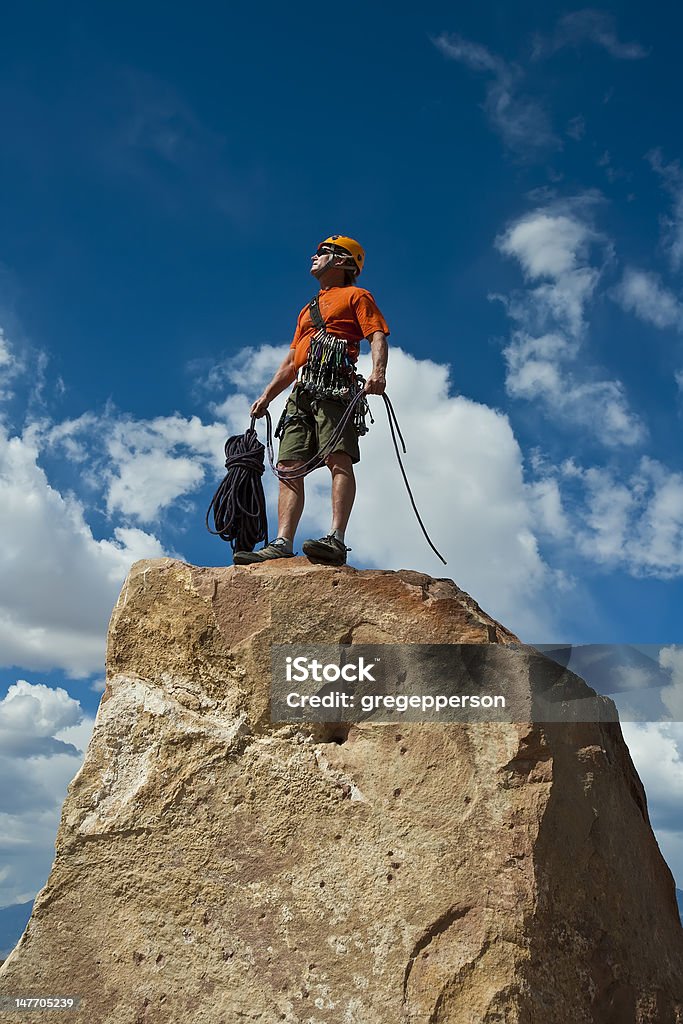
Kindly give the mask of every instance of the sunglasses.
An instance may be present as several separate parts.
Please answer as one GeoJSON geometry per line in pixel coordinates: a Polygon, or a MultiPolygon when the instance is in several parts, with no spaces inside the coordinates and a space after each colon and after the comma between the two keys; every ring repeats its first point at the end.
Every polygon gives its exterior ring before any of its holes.
{"type": "Polygon", "coordinates": [[[317,256],[330,255],[344,257],[348,258],[350,254],[342,250],[328,245],[326,245],[319,248],[316,253],[317,256]]]}

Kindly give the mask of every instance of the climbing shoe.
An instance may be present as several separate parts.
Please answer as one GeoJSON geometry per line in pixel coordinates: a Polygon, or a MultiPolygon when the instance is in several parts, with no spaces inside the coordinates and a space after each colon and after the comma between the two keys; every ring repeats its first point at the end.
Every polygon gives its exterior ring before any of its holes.
{"type": "Polygon", "coordinates": [[[309,560],[313,562],[334,565],[342,565],[346,564],[348,548],[332,534],[318,540],[312,539],[306,540],[302,546],[303,552],[309,560]]]}
{"type": "Polygon", "coordinates": [[[274,559],[295,557],[292,550],[288,550],[284,542],[279,537],[258,551],[254,552],[239,551],[234,553],[233,562],[236,565],[244,565],[261,562],[274,559]]]}

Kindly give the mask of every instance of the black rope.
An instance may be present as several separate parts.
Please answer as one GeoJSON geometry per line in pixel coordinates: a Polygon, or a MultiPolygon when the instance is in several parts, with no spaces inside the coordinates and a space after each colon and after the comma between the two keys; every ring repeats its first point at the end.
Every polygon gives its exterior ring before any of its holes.
{"type": "Polygon", "coordinates": [[[225,465],[228,472],[214,494],[206,514],[206,526],[209,532],[230,543],[233,551],[252,551],[259,541],[268,541],[268,528],[265,497],[261,478],[265,467],[264,458],[265,448],[258,439],[254,426],[255,418],[251,417],[251,426],[244,434],[230,437],[225,444],[225,465]],[[209,518],[213,512],[215,530],[209,524],[209,518]]]}
{"type": "MultiPolygon", "coordinates": [[[[256,438],[252,416],[250,428],[243,437],[237,436],[226,441],[226,465],[229,471],[213,498],[206,517],[207,527],[212,508],[217,529],[211,532],[231,541],[233,550],[252,551],[258,541],[268,539],[265,499],[260,478],[264,470],[263,456],[264,448],[256,438]],[[235,506],[246,516],[258,523],[258,536],[250,529],[239,532],[242,525],[235,506]],[[259,476],[250,479],[246,473],[257,471],[259,476]],[[232,480],[231,473],[235,469],[239,470],[239,476],[232,480]],[[228,447],[235,442],[229,457],[228,447]],[[258,451],[258,458],[251,456],[258,451]]],[[[281,481],[300,479],[322,466],[327,458],[335,449],[353,415],[356,404],[366,397],[362,389],[352,399],[326,445],[314,456],[301,466],[290,469],[277,469],[274,459],[272,421],[269,411],[265,411],[267,430],[266,449],[270,466],[275,476],[281,481]]],[[[448,564],[430,539],[415,503],[398,448],[397,434],[404,454],[406,449],[395,412],[385,392],[382,396],[387,413],[391,435],[402,476],[416,517],[428,544],[443,564],[448,564]]]]}

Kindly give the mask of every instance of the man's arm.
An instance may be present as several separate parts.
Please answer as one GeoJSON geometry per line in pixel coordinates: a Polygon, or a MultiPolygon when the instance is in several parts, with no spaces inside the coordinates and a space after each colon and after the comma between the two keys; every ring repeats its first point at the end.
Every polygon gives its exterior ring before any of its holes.
{"type": "Polygon", "coordinates": [[[369,339],[373,363],[372,370],[365,384],[365,392],[369,394],[383,394],[386,386],[386,369],[388,358],[388,346],[385,334],[381,331],[375,331],[369,339]]]}
{"type": "Polygon", "coordinates": [[[294,349],[290,349],[287,355],[261,396],[253,404],[250,411],[251,416],[259,418],[263,416],[270,402],[295,380],[297,373],[295,366],[295,354],[294,349]]]}

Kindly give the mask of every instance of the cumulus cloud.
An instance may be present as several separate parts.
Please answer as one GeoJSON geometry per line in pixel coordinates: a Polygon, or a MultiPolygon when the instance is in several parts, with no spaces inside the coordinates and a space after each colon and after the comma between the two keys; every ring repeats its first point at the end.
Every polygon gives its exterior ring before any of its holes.
{"type": "MultiPolygon", "coordinates": [[[[76,748],[54,738],[54,734],[62,729],[80,724],[83,717],[79,702],[70,697],[64,689],[49,687],[43,684],[31,684],[24,680],[20,680],[9,688],[7,695],[0,702],[0,752],[23,758],[56,753],[78,753],[76,748]]],[[[0,809],[3,800],[0,796],[0,809]]]]}
{"type": "Polygon", "coordinates": [[[56,448],[62,448],[71,460],[78,463],[90,460],[90,474],[104,490],[106,508],[110,515],[118,513],[128,520],[143,524],[157,523],[163,511],[202,485],[208,472],[215,477],[224,467],[223,445],[225,440],[225,425],[221,423],[205,424],[196,416],[185,418],[175,414],[141,421],[109,409],[102,417],[95,417],[91,414],[51,427],[46,433],[46,442],[56,448]]]}
{"type": "Polygon", "coordinates": [[[4,540],[0,555],[0,648],[3,664],[36,669],[62,668],[76,677],[99,671],[103,662],[106,626],[118,592],[131,563],[139,558],[162,556],[165,552],[157,538],[136,528],[116,527],[111,538],[96,540],[85,518],[83,505],[72,495],[64,495],[51,486],[44,470],[38,464],[40,451],[37,432],[28,431],[22,436],[12,436],[0,427],[0,527],[4,540]]]}
{"type": "Polygon", "coordinates": [[[525,73],[518,66],[507,62],[483,46],[456,34],[443,33],[432,40],[434,45],[447,58],[459,62],[475,72],[490,75],[484,107],[493,128],[497,131],[506,147],[517,156],[525,160],[561,148],[562,144],[553,131],[548,113],[542,103],[521,91],[525,73]]]}
{"type": "Polygon", "coordinates": [[[577,359],[586,334],[586,309],[593,297],[604,267],[611,259],[611,245],[591,224],[591,210],[598,198],[589,194],[572,199],[548,203],[517,219],[495,240],[498,251],[520,263],[527,285],[525,289],[490,297],[502,302],[509,316],[517,324],[504,351],[507,366],[506,389],[512,397],[540,401],[555,420],[583,427],[609,447],[628,446],[639,443],[645,436],[645,426],[631,409],[622,383],[617,380],[600,380],[597,370],[584,365],[579,376],[577,359]]]}
{"type": "Polygon", "coordinates": [[[599,46],[615,59],[626,60],[638,60],[648,56],[649,51],[637,42],[622,42],[618,37],[613,16],[606,12],[594,9],[584,9],[566,14],[560,18],[553,34],[549,37],[537,36],[534,45],[534,56],[538,58],[548,56],[567,46],[578,46],[584,43],[589,43],[599,46]]]}
{"type": "Polygon", "coordinates": [[[624,272],[622,279],[612,291],[612,297],[625,311],[634,313],[640,319],[662,329],[672,327],[680,331],[683,327],[683,305],[673,293],[663,286],[658,275],[628,267],[624,272]]]}
{"type": "Polygon", "coordinates": [[[563,504],[561,491],[557,480],[549,477],[532,482],[529,486],[529,493],[534,521],[538,533],[561,540],[571,535],[571,523],[563,504]]]}
{"type": "Polygon", "coordinates": [[[563,507],[571,517],[574,548],[585,557],[613,568],[622,568],[636,577],[651,576],[666,580],[683,575],[683,474],[670,470],[654,459],[643,457],[635,471],[623,478],[617,476],[612,469],[601,467],[582,468],[573,460],[567,460],[555,474],[549,472],[546,477],[559,484],[563,507]]]}
{"type": "Polygon", "coordinates": [[[604,266],[611,258],[611,247],[603,235],[594,229],[591,222],[592,208],[599,198],[591,193],[571,199],[554,201],[538,207],[514,221],[495,240],[496,247],[503,255],[516,259],[520,265],[528,285],[524,291],[515,291],[508,297],[495,296],[503,301],[510,315],[528,331],[537,332],[555,327],[557,332],[554,344],[559,347],[562,341],[565,356],[575,353],[586,327],[585,310],[594,293],[604,266]],[[596,266],[591,264],[591,255],[597,250],[596,266]]]}
{"type": "Polygon", "coordinates": [[[177,456],[173,457],[162,451],[136,452],[130,455],[121,450],[117,462],[118,472],[112,476],[107,495],[107,508],[109,512],[120,511],[143,522],[150,522],[156,520],[160,511],[200,485],[204,478],[204,468],[189,457],[177,456]]]}
{"type": "Polygon", "coordinates": [[[647,795],[650,818],[662,852],[677,881],[679,888],[683,888],[683,831],[681,824],[680,808],[683,797],[683,725],[679,722],[663,723],[622,723],[622,730],[636,768],[644,785],[647,795]]]}
{"type": "Polygon", "coordinates": [[[95,722],[84,714],[79,703],[63,689],[17,680],[0,703],[0,775],[4,782],[0,794],[0,859],[4,866],[0,876],[0,906],[32,899],[46,880],[54,854],[54,840],[67,787],[79,768],[95,722]]]}

